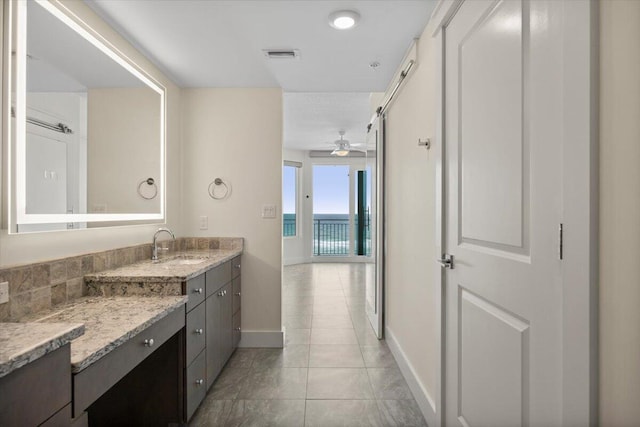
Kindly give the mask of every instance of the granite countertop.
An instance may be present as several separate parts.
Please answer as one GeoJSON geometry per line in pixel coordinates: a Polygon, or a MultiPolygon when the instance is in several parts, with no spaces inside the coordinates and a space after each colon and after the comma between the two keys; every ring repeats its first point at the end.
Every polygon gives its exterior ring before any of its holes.
{"type": "MultiPolygon", "coordinates": [[[[37,322],[43,326],[62,323],[84,324],[84,335],[78,337],[71,344],[71,358],[72,372],[77,373],[81,371],[150,326],[185,304],[188,296],[174,296],[156,297],[144,296],[132,297],[86,297],[78,299],[64,306],[44,312],[37,313],[23,320],[30,322],[37,322]]],[[[25,327],[34,323],[25,323],[25,327]]]]}
{"type": "Polygon", "coordinates": [[[80,323],[72,322],[70,323],[0,323],[0,378],[5,376],[17,369],[63,346],[82,335],[86,328],[80,323]]]}
{"type": "Polygon", "coordinates": [[[87,283],[111,283],[134,282],[148,282],[161,283],[182,282],[197,276],[208,270],[217,266],[241,254],[243,249],[213,249],[209,250],[191,250],[178,253],[163,259],[158,262],[144,261],[132,264],[119,268],[98,273],[86,275],[85,279],[87,283]]]}

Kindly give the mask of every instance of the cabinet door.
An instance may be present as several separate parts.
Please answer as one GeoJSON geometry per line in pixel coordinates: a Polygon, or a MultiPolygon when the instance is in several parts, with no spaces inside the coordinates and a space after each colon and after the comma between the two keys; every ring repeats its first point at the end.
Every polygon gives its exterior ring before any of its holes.
{"type": "Polygon", "coordinates": [[[211,387],[222,367],[220,355],[221,334],[220,299],[221,301],[220,290],[206,299],[206,367],[207,389],[211,387]]]}
{"type": "Polygon", "coordinates": [[[229,282],[223,288],[223,296],[221,300],[221,307],[220,311],[221,315],[221,335],[222,345],[221,350],[222,364],[224,365],[233,352],[233,337],[232,333],[233,329],[232,319],[233,313],[233,305],[232,282],[229,282]]]}

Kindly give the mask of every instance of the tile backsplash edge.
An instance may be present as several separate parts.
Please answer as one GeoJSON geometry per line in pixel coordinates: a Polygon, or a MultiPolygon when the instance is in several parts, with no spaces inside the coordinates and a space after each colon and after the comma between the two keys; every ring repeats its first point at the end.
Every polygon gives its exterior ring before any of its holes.
{"type": "MultiPolygon", "coordinates": [[[[84,279],[84,275],[116,268],[151,258],[151,243],[138,245],[79,255],[41,262],[7,267],[0,269],[0,282],[9,282],[9,303],[0,304],[0,322],[16,321],[26,315],[50,308],[87,295],[87,289],[84,279]]],[[[171,251],[221,249],[243,249],[243,238],[215,237],[181,237],[175,241],[167,240],[160,242],[160,246],[171,251]]]]}

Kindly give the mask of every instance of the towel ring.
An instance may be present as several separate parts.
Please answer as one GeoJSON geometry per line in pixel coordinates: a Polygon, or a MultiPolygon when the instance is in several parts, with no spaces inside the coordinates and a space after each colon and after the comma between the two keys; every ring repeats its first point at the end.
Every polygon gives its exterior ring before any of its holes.
{"type": "Polygon", "coordinates": [[[216,178],[208,185],[208,192],[211,198],[218,200],[224,199],[228,196],[230,188],[227,183],[220,178],[216,178]],[[222,187],[221,193],[216,194],[216,188],[220,188],[218,187],[222,187]]]}
{"type": "Polygon", "coordinates": [[[137,189],[138,194],[144,199],[149,200],[153,199],[157,196],[158,190],[158,188],[153,178],[147,178],[147,179],[140,182],[137,189]],[[143,185],[145,184],[150,187],[153,187],[153,194],[149,196],[145,195],[143,192],[143,185]]]}

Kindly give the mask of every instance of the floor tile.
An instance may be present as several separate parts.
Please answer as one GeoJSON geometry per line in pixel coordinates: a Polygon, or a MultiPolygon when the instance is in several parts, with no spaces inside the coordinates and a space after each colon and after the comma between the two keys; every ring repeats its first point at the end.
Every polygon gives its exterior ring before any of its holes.
{"type": "Polygon", "coordinates": [[[305,399],[307,384],[307,368],[272,368],[270,369],[253,369],[244,382],[244,386],[238,396],[238,399],[305,399]]]}
{"type": "Polygon", "coordinates": [[[277,368],[288,367],[309,367],[309,345],[300,344],[294,345],[286,345],[284,349],[266,348],[260,349],[256,352],[253,363],[253,368],[256,369],[277,368]]]}
{"type": "Polygon", "coordinates": [[[393,400],[413,399],[413,396],[400,370],[396,368],[368,368],[367,370],[376,399],[393,400]]]}
{"type": "Polygon", "coordinates": [[[252,364],[254,358],[259,349],[249,348],[237,348],[224,369],[231,368],[250,368],[252,364]]]}
{"type": "Polygon", "coordinates": [[[318,344],[343,345],[357,345],[358,343],[357,337],[353,329],[328,329],[312,328],[310,336],[310,343],[318,345],[318,344]]]}
{"type": "Polygon", "coordinates": [[[226,424],[227,427],[246,426],[265,427],[269,426],[278,427],[300,427],[304,426],[305,409],[305,400],[237,400],[234,403],[230,414],[226,424]]]}
{"type": "Polygon", "coordinates": [[[207,397],[216,400],[231,400],[236,399],[244,384],[249,374],[250,368],[225,368],[220,374],[209,391],[207,397]]]}
{"type": "Polygon", "coordinates": [[[292,316],[287,316],[283,318],[283,326],[287,329],[311,329],[312,315],[294,315],[292,316]]]}
{"type": "Polygon", "coordinates": [[[310,339],[311,329],[287,329],[285,332],[285,345],[310,344],[310,339]]]}
{"type": "Polygon", "coordinates": [[[309,368],[309,374],[307,392],[307,399],[373,399],[373,392],[365,369],[353,368],[309,368]]]}
{"type": "Polygon", "coordinates": [[[305,426],[310,427],[330,427],[347,426],[351,427],[364,426],[383,426],[382,422],[376,402],[372,400],[309,400],[307,403],[305,421],[305,426]]]}
{"type": "Polygon", "coordinates": [[[353,329],[353,325],[350,316],[325,316],[313,315],[311,324],[313,329],[317,328],[320,329],[331,329],[340,328],[353,329]]]}
{"type": "Polygon", "coordinates": [[[377,403],[383,422],[385,426],[401,427],[428,427],[417,404],[414,400],[379,400],[377,403]]]}
{"type": "Polygon", "coordinates": [[[189,423],[189,427],[220,427],[224,426],[233,406],[233,400],[217,400],[207,397],[201,404],[189,423]]]}
{"type": "Polygon", "coordinates": [[[361,349],[365,365],[368,368],[384,368],[397,367],[397,364],[393,356],[388,348],[384,346],[376,345],[378,346],[362,346],[361,349]]]}
{"type": "Polygon", "coordinates": [[[360,349],[359,345],[310,345],[309,367],[335,368],[339,368],[343,367],[348,368],[360,368],[365,366],[360,349]]]}

